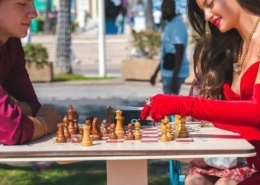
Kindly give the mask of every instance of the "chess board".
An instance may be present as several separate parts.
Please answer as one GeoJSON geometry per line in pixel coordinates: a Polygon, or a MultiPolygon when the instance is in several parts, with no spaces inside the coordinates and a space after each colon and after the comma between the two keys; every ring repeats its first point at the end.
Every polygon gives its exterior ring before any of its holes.
{"type": "MultiPolygon", "coordinates": [[[[30,161],[35,159],[31,158],[36,156],[35,160],[38,161],[37,157],[41,157],[41,160],[69,160],[87,160],[128,159],[167,159],[171,158],[180,159],[185,159],[206,156],[210,157],[229,156],[253,156],[254,152],[254,148],[238,134],[216,128],[211,125],[204,126],[202,128],[198,122],[187,122],[186,125],[189,137],[187,138],[177,138],[168,142],[162,142],[159,140],[161,133],[159,126],[153,127],[141,127],[142,139],[136,140],[117,139],[112,141],[105,136],[100,140],[93,141],[92,146],[82,146],[80,142],[71,141],[64,143],[57,143],[56,140],[57,133],[49,134],[42,138],[24,145],[14,146],[8,146],[0,145],[0,159],[8,158],[20,160],[26,156],[30,161]]],[[[73,140],[81,135],[73,135],[73,140]]]]}
{"type": "MultiPolygon", "coordinates": [[[[149,143],[155,143],[160,142],[160,138],[162,134],[161,131],[160,126],[159,125],[155,126],[145,127],[141,128],[141,130],[142,138],[137,140],[127,140],[126,138],[126,134],[124,138],[113,139],[109,139],[109,134],[103,135],[102,140],[94,141],[92,142],[95,143],[103,143],[101,144],[110,143],[125,143],[123,142],[130,143],[134,142],[149,143]]],[[[178,136],[174,131],[173,134],[175,138],[175,139],[168,142],[194,142],[193,138],[190,137],[190,136],[187,138],[178,138],[178,136]]],[[[81,139],[82,136],[80,134],[76,134],[71,136],[71,139],[68,139],[68,142],[73,143],[79,143],[81,139]]],[[[194,130],[194,128],[188,126],[188,133],[189,131],[193,132],[194,130]]],[[[126,126],[125,129],[126,130],[127,130],[126,126]]]]}

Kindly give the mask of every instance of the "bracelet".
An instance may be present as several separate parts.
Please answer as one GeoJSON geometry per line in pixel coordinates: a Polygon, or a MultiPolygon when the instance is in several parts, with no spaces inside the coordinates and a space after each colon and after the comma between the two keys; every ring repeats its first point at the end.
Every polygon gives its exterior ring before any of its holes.
{"type": "Polygon", "coordinates": [[[47,133],[47,126],[44,120],[40,117],[37,118],[40,120],[40,124],[41,122],[44,126],[45,127],[45,131],[44,135],[47,135],[48,131],[47,133]]]}
{"type": "Polygon", "coordinates": [[[11,96],[10,95],[10,100],[12,104],[17,104],[19,101],[15,98],[11,96]]]}

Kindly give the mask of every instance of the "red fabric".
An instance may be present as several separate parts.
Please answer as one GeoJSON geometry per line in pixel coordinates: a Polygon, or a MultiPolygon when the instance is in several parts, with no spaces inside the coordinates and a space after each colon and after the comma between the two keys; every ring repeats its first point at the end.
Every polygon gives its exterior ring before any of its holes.
{"type": "MultiPolygon", "coordinates": [[[[159,121],[166,115],[179,114],[183,116],[191,116],[199,120],[211,121],[217,127],[239,133],[246,139],[249,141],[260,141],[260,84],[254,84],[259,67],[260,61],[255,63],[246,71],[242,77],[240,85],[240,95],[233,92],[229,83],[224,84],[223,88],[225,97],[228,100],[222,100],[208,99],[199,97],[168,95],[159,94],[151,98],[151,106],[145,105],[140,116],[141,119],[146,119],[149,114],[155,121],[159,121]]],[[[250,161],[260,170],[260,150],[259,152],[260,142],[255,147],[259,155],[250,161]]]]}
{"type": "Polygon", "coordinates": [[[9,145],[20,144],[25,143],[31,140],[33,133],[34,127],[32,122],[29,118],[22,114],[21,109],[17,106],[11,103],[9,96],[10,95],[17,99],[25,102],[32,108],[33,114],[36,114],[40,104],[37,98],[32,85],[25,67],[25,63],[23,50],[21,44],[20,39],[16,38],[10,38],[5,44],[0,47],[0,142],[9,145]]]}
{"type": "Polygon", "coordinates": [[[260,172],[257,172],[255,173],[249,178],[237,184],[240,185],[260,185],[260,172]]]}
{"type": "Polygon", "coordinates": [[[240,182],[250,177],[251,177],[251,175],[255,173],[255,170],[251,168],[244,166],[238,166],[234,168],[228,169],[223,169],[213,168],[209,166],[210,167],[205,168],[201,168],[195,167],[190,168],[188,173],[190,174],[194,173],[198,173],[203,175],[207,175],[224,178],[232,179],[236,181],[236,182],[240,182]]]}

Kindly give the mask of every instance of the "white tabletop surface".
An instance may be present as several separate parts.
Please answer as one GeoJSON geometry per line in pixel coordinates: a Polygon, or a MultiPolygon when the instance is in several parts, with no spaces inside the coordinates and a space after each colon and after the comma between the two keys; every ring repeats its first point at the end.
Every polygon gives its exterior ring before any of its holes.
{"type": "MultiPolygon", "coordinates": [[[[80,143],[74,143],[70,142],[66,143],[56,143],[56,134],[50,134],[39,140],[23,145],[10,146],[0,145],[0,161],[38,161],[61,160],[101,160],[142,159],[187,159],[205,157],[227,157],[231,156],[244,157],[250,157],[255,155],[254,147],[244,139],[239,136],[238,134],[216,128],[211,125],[201,128],[198,123],[186,123],[190,138],[184,139],[179,138],[169,142],[149,142],[144,139],[142,140],[123,140],[109,143],[106,139],[99,141],[93,141],[93,146],[81,146],[80,143]]],[[[150,136],[154,135],[151,132],[150,136]]]]}

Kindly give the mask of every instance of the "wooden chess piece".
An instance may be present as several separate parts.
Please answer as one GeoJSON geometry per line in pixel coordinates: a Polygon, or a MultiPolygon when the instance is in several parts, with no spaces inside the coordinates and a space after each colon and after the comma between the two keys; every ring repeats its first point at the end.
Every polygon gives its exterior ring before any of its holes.
{"type": "Polygon", "coordinates": [[[128,125],[128,129],[127,133],[126,140],[135,140],[135,135],[133,133],[133,124],[129,123],[128,125]]]}
{"type": "Polygon", "coordinates": [[[86,125],[85,125],[81,128],[83,128],[83,134],[81,142],[82,147],[83,146],[89,146],[93,145],[92,138],[91,140],[90,133],[90,127],[86,125]]]}
{"type": "Polygon", "coordinates": [[[90,119],[86,119],[85,124],[90,127],[90,133],[92,136],[92,121],[90,119]]]}
{"type": "Polygon", "coordinates": [[[185,124],[186,124],[186,117],[185,116],[181,116],[180,121],[181,127],[180,131],[178,135],[179,138],[188,138],[189,137],[188,134],[185,124]]]}
{"type": "Polygon", "coordinates": [[[113,112],[114,112],[112,107],[110,105],[108,109],[107,110],[108,116],[107,123],[108,121],[108,126],[113,123],[115,122],[113,120],[114,114],[113,112]]]}
{"type": "Polygon", "coordinates": [[[135,131],[134,136],[135,134],[135,140],[140,140],[142,137],[142,135],[140,131],[141,127],[141,126],[140,122],[136,121],[135,124],[135,131]]]}
{"type": "Polygon", "coordinates": [[[75,130],[75,133],[78,134],[79,132],[78,126],[78,122],[77,119],[73,119],[74,126],[75,130]]]}
{"type": "Polygon", "coordinates": [[[63,124],[66,126],[68,126],[68,118],[66,114],[63,119],[63,124]]]}
{"type": "Polygon", "coordinates": [[[166,122],[162,122],[161,129],[162,135],[160,139],[161,142],[168,142],[169,140],[169,138],[167,136],[167,129],[165,123],[166,122]]]}
{"type": "Polygon", "coordinates": [[[169,141],[174,140],[174,136],[172,132],[172,128],[170,123],[166,124],[166,134],[169,140],[169,141]]]}
{"type": "Polygon", "coordinates": [[[92,124],[92,140],[102,140],[102,134],[100,130],[100,126],[99,121],[97,117],[94,117],[92,124]]]}
{"type": "Polygon", "coordinates": [[[66,139],[64,135],[63,124],[61,123],[57,123],[57,127],[58,127],[57,131],[57,135],[56,142],[59,143],[65,143],[66,141],[66,139]]]}
{"type": "Polygon", "coordinates": [[[115,124],[113,123],[111,124],[110,125],[110,129],[111,133],[109,135],[109,139],[112,140],[116,140],[118,138],[115,132],[115,124]]]}
{"type": "Polygon", "coordinates": [[[70,105],[67,112],[67,116],[69,121],[73,121],[74,117],[74,112],[73,107],[74,106],[70,105]]]}
{"type": "Polygon", "coordinates": [[[108,124],[107,120],[103,120],[102,123],[102,134],[105,135],[109,134],[108,128],[108,124]]]}
{"type": "Polygon", "coordinates": [[[71,137],[71,135],[68,129],[68,126],[64,124],[63,125],[64,135],[66,139],[72,138],[71,137]]]}
{"type": "Polygon", "coordinates": [[[68,124],[68,128],[69,132],[71,135],[75,135],[76,133],[73,121],[71,120],[69,120],[68,124]]]}
{"type": "Polygon", "coordinates": [[[179,115],[175,115],[174,129],[175,133],[178,135],[180,131],[181,127],[181,123],[180,125],[181,121],[181,116],[179,115]]]}
{"type": "Polygon", "coordinates": [[[116,121],[116,125],[115,132],[119,139],[120,138],[124,138],[125,134],[123,123],[122,111],[120,110],[116,110],[115,112],[116,114],[116,118],[115,116],[116,121]]]}
{"type": "Polygon", "coordinates": [[[73,118],[77,120],[78,121],[79,116],[77,112],[75,110],[74,113],[73,118]]]}

